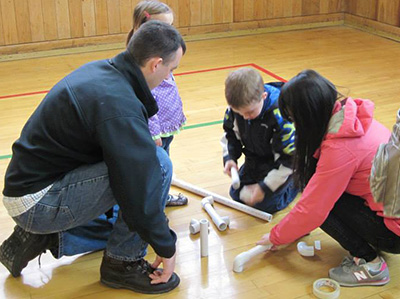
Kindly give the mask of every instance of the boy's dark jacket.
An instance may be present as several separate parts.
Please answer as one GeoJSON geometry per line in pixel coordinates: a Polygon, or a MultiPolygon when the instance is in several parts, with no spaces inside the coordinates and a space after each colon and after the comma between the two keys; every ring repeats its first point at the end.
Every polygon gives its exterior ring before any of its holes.
{"type": "Polygon", "coordinates": [[[294,126],[290,123],[283,119],[278,108],[278,100],[282,84],[282,81],[264,84],[264,89],[268,94],[265,100],[260,114],[257,118],[250,120],[246,120],[240,115],[234,112],[229,107],[225,113],[223,126],[225,133],[225,138],[221,139],[224,149],[223,160],[224,164],[229,160],[237,161],[243,153],[245,155],[244,172],[244,177],[241,177],[241,182],[244,183],[258,181],[264,192],[271,192],[265,184],[264,179],[272,169],[278,170],[281,165],[291,169],[292,165],[292,154],[294,150],[294,139],[295,133],[294,126]]]}
{"type": "Polygon", "coordinates": [[[43,189],[62,177],[68,172],[80,166],[105,161],[109,171],[110,186],[123,214],[124,220],[130,229],[138,232],[142,239],[148,242],[159,256],[170,258],[175,252],[176,235],[168,226],[164,212],[160,204],[162,176],[159,161],[156,155],[156,146],[150,135],[147,122],[148,117],[154,115],[158,109],[156,103],[140,70],[128,52],[123,52],[112,59],[98,61],[86,64],[67,76],[53,87],[30,118],[23,129],[20,138],[13,144],[13,156],[6,173],[4,195],[14,197],[31,194],[43,189]]]}

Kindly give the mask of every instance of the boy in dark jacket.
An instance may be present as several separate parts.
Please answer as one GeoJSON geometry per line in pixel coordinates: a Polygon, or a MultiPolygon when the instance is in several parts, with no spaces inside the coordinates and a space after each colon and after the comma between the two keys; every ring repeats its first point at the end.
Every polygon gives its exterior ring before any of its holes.
{"type": "Polygon", "coordinates": [[[227,78],[225,84],[225,95],[229,107],[226,111],[223,126],[225,133],[221,141],[223,149],[224,172],[230,176],[232,168],[238,169],[237,161],[243,153],[245,157],[245,161],[239,171],[240,187],[236,190],[231,185],[230,194],[233,199],[269,213],[273,213],[283,209],[296,197],[298,190],[294,187],[292,179],[292,154],[295,149],[294,144],[295,129],[293,125],[282,118],[278,106],[278,99],[282,82],[264,84],[261,75],[252,68],[242,68],[231,73],[227,78]]]}

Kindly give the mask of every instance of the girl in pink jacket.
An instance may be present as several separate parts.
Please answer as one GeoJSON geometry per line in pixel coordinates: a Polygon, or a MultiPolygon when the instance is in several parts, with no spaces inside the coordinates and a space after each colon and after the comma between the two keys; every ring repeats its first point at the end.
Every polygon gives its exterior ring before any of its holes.
{"type": "Polygon", "coordinates": [[[389,273],[386,262],[377,252],[383,251],[400,254],[400,219],[384,217],[382,203],[375,203],[371,193],[368,179],[370,174],[372,161],[379,144],[388,142],[390,131],[373,118],[374,104],[368,100],[347,98],[339,100],[340,95],[333,84],[313,70],[304,70],[283,86],[279,101],[280,110],[283,116],[294,123],[296,128],[295,181],[303,191],[301,198],[292,210],[267,234],[256,244],[271,245],[275,246],[290,243],[319,227],[334,239],[351,254],[337,267],[330,269],[329,276],[344,286],[383,285],[389,282],[389,273]]]}

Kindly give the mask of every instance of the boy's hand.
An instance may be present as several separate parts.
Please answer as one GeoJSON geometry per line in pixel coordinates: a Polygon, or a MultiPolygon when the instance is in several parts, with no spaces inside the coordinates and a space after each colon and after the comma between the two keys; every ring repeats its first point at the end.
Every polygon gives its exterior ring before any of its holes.
{"type": "Polygon", "coordinates": [[[233,161],[233,160],[230,160],[226,161],[224,168],[224,173],[231,177],[231,168],[233,167],[237,169],[238,169],[236,162],[233,161]]]}
{"type": "Polygon", "coordinates": [[[249,204],[253,206],[254,205],[262,201],[263,201],[265,194],[261,187],[257,184],[256,183],[252,191],[252,195],[250,199],[249,204]]]}
{"type": "Polygon", "coordinates": [[[162,139],[160,138],[156,139],[154,141],[156,145],[156,146],[160,146],[161,148],[162,144],[162,139]]]}

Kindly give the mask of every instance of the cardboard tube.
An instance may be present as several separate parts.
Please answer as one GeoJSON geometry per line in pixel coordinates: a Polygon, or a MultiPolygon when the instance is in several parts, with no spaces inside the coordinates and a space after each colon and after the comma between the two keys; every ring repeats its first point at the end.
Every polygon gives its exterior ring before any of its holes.
{"type": "Polygon", "coordinates": [[[219,215],[212,206],[213,200],[212,196],[208,196],[204,198],[203,198],[201,202],[203,208],[205,209],[212,219],[215,225],[217,226],[218,230],[222,231],[226,230],[227,226],[227,225],[225,222],[219,215]]]}
{"type": "Polygon", "coordinates": [[[201,219],[200,222],[200,238],[201,252],[201,256],[203,257],[208,256],[208,235],[209,227],[208,229],[209,223],[207,219],[201,219]]]}
{"type": "Polygon", "coordinates": [[[240,186],[240,180],[238,172],[236,168],[232,166],[231,171],[232,186],[235,190],[238,189],[240,186]]]}
{"type": "Polygon", "coordinates": [[[271,245],[258,245],[247,251],[243,252],[236,256],[233,265],[233,271],[239,273],[243,271],[243,268],[246,263],[255,256],[264,252],[272,247],[271,245]]]}
{"type": "Polygon", "coordinates": [[[268,213],[261,211],[246,205],[240,203],[204,189],[191,184],[177,178],[173,177],[172,180],[172,185],[204,197],[211,196],[213,197],[214,201],[232,208],[243,212],[253,216],[270,222],[272,219],[272,215],[268,213]]]}
{"type": "Polygon", "coordinates": [[[189,224],[189,229],[191,234],[196,234],[200,232],[200,223],[199,221],[195,219],[191,219],[190,226],[189,224]]]}

